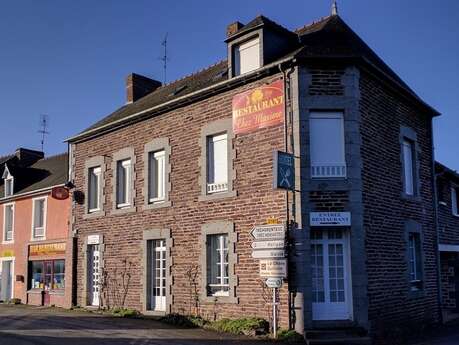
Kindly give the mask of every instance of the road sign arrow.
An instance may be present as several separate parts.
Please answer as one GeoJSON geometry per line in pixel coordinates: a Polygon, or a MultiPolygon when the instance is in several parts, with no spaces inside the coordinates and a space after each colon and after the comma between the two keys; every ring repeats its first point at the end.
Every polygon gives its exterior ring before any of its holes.
{"type": "Polygon", "coordinates": [[[252,251],[252,258],[260,259],[263,258],[284,258],[285,256],[285,252],[283,249],[279,250],[275,249],[273,250],[256,250],[252,251]]]}
{"type": "Polygon", "coordinates": [[[284,239],[285,237],[285,226],[281,224],[277,225],[272,225],[256,226],[252,229],[251,234],[254,239],[259,240],[277,240],[284,239]]]}
{"type": "Polygon", "coordinates": [[[251,247],[254,249],[283,249],[285,246],[285,241],[283,240],[275,240],[269,241],[271,240],[265,241],[267,240],[263,241],[258,241],[252,242],[251,247]]]}

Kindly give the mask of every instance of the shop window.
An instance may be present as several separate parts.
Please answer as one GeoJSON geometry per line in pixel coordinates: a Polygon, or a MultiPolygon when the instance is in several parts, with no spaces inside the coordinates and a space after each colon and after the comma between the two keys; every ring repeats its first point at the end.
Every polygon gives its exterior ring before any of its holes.
{"type": "Polygon", "coordinates": [[[207,276],[208,296],[229,296],[229,292],[228,249],[228,234],[218,234],[216,235],[209,235],[207,238],[207,276]]]}
{"type": "Polygon", "coordinates": [[[65,288],[65,260],[50,260],[48,261],[32,261],[30,264],[31,278],[30,285],[29,283],[31,289],[39,289],[47,291],[54,290],[61,290],[65,288]]]}

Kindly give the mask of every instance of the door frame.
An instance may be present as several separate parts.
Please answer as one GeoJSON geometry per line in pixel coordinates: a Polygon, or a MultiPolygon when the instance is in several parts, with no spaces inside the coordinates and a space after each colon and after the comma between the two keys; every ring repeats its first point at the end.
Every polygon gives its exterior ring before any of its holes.
{"type": "Polygon", "coordinates": [[[148,295],[150,311],[157,312],[166,312],[167,308],[167,293],[159,297],[164,298],[164,309],[156,309],[156,300],[158,296],[154,295],[155,284],[156,278],[154,274],[154,270],[156,270],[156,266],[152,265],[156,262],[156,257],[154,256],[156,252],[156,243],[160,241],[163,243],[161,251],[161,255],[164,253],[164,259],[161,257],[160,259],[164,265],[165,277],[160,277],[162,283],[164,280],[164,286],[159,288],[166,290],[167,284],[167,261],[167,250],[166,239],[156,239],[154,240],[148,240],[147,246],[149,251],[149,258],[147,268],[150,272],[149,273],[149,284],[148,295]]]}
{"type": "MultiPolygon", "coordinates": [[[[348,228],[331,227],[321,228],[315,227],[311,227],[310,230],[312,231],[314,230],[320,232],[327,232],[327,240],[326,244],[328,247],[328,231],[342,231],[343,248],[345,250],[345,254],[342,262],[346,265],[344,273],[344,282],[346,290],[345,295],[345,300],[347,311],[349,318],[343,319],[331,319],[330,321],[354,321],[353,298],[352,269],[351,236],[351,230],[348,228]]],[[[315,303],[311,301],[311,317],[312,321],[327,321],[329,320],[314,319],[312,304],[315,303]]],[[[317,242],[322,240],[316,240],[310,239],[310,245],[317,242]]],[[[311,277],[312,280],[312,274],[311,277]]]]}
{"type": "Polygon", "coordinates": [[[10,299],[14,298],[14,284],[15,278],[14,280],[15,274],[15,257],[0,257],[0,271],[2,271],[3,267],[3,261],[11,261],[11,295],[10,299]]]}

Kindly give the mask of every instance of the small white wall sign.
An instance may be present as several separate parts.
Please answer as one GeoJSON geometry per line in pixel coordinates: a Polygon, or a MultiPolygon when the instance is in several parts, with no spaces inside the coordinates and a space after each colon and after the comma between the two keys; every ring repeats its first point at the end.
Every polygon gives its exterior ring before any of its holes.
{"type": "Polygon", "coordinates": [[[351,226],[351,212],[310,212],[310,226],[320,227],[323,226],[351,226]]]}
{"type": "Polygon", "coordinates": [[[99,244],[100,242],[100,236],[98,235],[89,235],[87,238],[87,243],[88,245],[99,244]]]}

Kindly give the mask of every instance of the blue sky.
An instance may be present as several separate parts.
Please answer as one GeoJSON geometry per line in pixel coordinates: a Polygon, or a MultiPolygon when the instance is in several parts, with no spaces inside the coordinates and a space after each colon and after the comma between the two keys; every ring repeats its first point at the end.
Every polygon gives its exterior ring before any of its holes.
{"type": "MultiPolygon", "coordinates": [[[[102,0],[56,1],[17,0],[0,2],[0,97],[2,106],[0,111],[1,135],[0,155],[7,154],[19,146],[39,149],[40,145],[38,130],[40,114],[47,114],[51,121],[45,147],[46,154],[51,155],[66,150],[64,139],[77,133],[125,103],[124,79],[131,71],[162,80],[161,41],[165,34],[169,34],[169,81],[194,72],[224,58],[226,53],[224,41],[226,25],[236,20],[247,22],[259,14],[264,14],[287,28],[294,29],[330,13],[331,0],[298,0],[270,1],[262,0],[204,1],[102,0]]],[[[459,82],[459,0],[386,0],[382,1],[354,0],[340,0],[338,6],[342,17],[424,100],[442,113],[442,117],[435,119],[435,139],[437,159],[459,171],[459,82]]]]}

